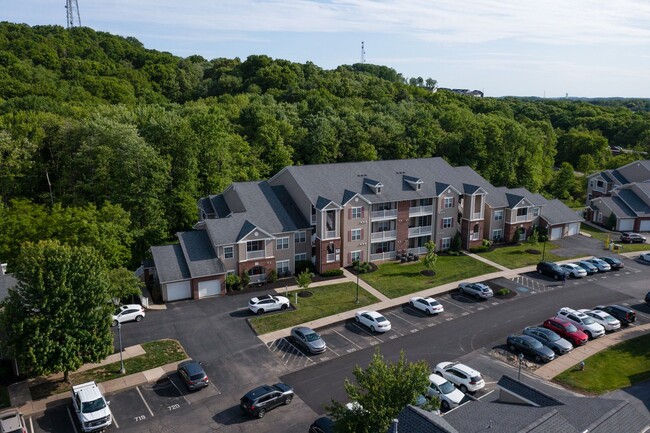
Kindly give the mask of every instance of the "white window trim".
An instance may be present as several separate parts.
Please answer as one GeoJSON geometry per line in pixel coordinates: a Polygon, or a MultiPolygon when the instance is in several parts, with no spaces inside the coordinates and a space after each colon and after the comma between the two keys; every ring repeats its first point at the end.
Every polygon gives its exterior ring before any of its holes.
{"type": "Polygon", "coordinates": [[[504,216],[504,212],[503,210],[499,210],[494,212],[494,220],[497,221],[502,221],[504,216]]]}
{"type": "Polygon", "coordinates": [[[299,231],[295,233],[294,237],[295,243],[305,243],[306,241],[306,231],[299,231]]]}
{"type": "Polygon", "coordinates": [[[360,260],[362,251],[360,250],[355,250],[357,251],[352,251],[350,252],[351,256],[350,255],[352,263],[353,262],[357,260],[361,261],[360,260]],[[358,256],[355,260],[355,255],[359,255],[358,256]]]}
{"type": "Polygon", "coordinates": [[[454,199],[453,197],[445,197],[443,201],[443,208],[446,209],[451,208],[453,207],[454,199]]]}
{"type": "Polygon", "coordinates": [[[442,219],[442,228],[444,229],[453,228],[453,217],[447,217],[442,219]],[[447,222],[449,222],[449,225],[447,225],[447,222]]]}
{"type": "Polygon", "coordinates": [[[224,259],[233,259],[234,257],[234,246],[225,246],[224,245],[223,250],[224,259]],[[231,257],[227,257],[226,249],[230,249],[230,251],[231,257]]]}
{"type": "Polygon", "coordinates": [[[284,250],[289,249],[289,237],[281,237],[283,238],[278,238],[276,241],[276,250],[284,250]],[[286,245],[285,243],[286,241],[286,245]]]}
{"type": "Polygon", "coordinates": [[[451,246],[451,237],[446,237],[441,239],[441,248],[444,249],[449,249],[451,246]]]}
{"type": "Polygon", "coordinates": [[[276,262],[276,272],[280,273],[280,265],[285,265],[287,266],[282,266],[282,270],[287,269],[285,270],[290,270],[290,260],[282,260],[276,262]]]}
{"type": "Polygon", "coordinates": [[[298,253],[294,255],[294,261],[306,261],[307,259],[307,254],[305,253],[298,253]],[[298,258],[299,255],[301,258],[298,258]],[[303,259],[302,257],[303,255],[304,257],[303,259]]]}
{"type": "Polygon", "coordinates": [[[353,207],[351,212],[352,216],[352,219],[358,219],[362,218],[363,208],[363,207],[359,206],[361,207],[353,207]],[[358,213],[356,216],[355,213],[358,213]]]}
{"type": "Polygon", "coordinates": [[[361,240],[361,233],[362,229],[360,228],[356,228],[358,229],[352,229],[351,232],[351,240],[353,241],[357,241],[361,240]]]}

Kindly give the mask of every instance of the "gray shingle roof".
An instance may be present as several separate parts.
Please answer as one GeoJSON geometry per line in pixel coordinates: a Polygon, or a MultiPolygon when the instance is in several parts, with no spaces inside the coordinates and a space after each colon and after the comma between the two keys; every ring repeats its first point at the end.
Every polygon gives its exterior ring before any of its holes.
{"type": "Polygon", "coordinates": [[[608,171],[604,171],[600,173],[600,174],[603,179],[609,183],[614,183],[614,182],[613,178],[609,175],[608,171]]]}
{"type": "MultiPolygon", "coordinates": [[[[439,415],[433,413],[419,408],[412,405],[407,405],[400,413],[397,418],[398,420],[397,429],[398,433],[460,433],[439,415]]],[[[394,433],[394,424],[387,431],[387,433],[394,433]]]]}
{"type": "Polygon", "coordinates": [[[184,258],[182,247],[178,244],[173,245],[157,246],[151,246],[152,257],[155,263],[159,281],[162,284],[177,281],[190,279],[191,275],[184,258]]]}
{"type": "Polygon", "coordinates": [[[555,406],[564,404],[563,402],[552,397],[532,387],[514,379],[507,375],[505,375],[498,381],[497,386],[510,392],[535,405],[542,407],[555,406]]]}
{"type": "Polygon", "coordinates": [[[269,233],[275,234],[295,231],[308,228],[309,225],[297,208],[294,201],[283,186],[272,186],[265,181],[233,183],[224,193],[223,198],[234,212],[225,218],[208,219],[204,221],[205,227],[213,244],[218,245],[234,244],[256,227],[269,233]],[[231,207],[231,201],[236,205],[231,207]],[[235,208],[242,211],[241,212],[235,211],[235,208]]]}
{"type": "Polygon", "coordinates": [[[2,274],[0,271],[0,302],[8,296],[8,290],[11,288],[16,286],[17,281],[12,274],[2,274]]]}
{"type": "Polygon", "coordinates": [[[206,232],[202,230],[182,232],[177,234],[191,277],[195,278],[213,275],[225,274],[226,270],[222,261],[217,257],[206,232]]]}
{"type": "Polygon", "coordinates": [[[543,209],[542,218],[551,225],[574,222],[581,222],[585,220],[579,214],[565,205],[559,200],[555,199],[547,202],[543,209]]]}
{"type": "Polygon", "coordinates": [[[628,207],[621,199],[617,197],[606,196],[602,196],[592,200],[592,206],[598,207],[602,211],[606,211],[606,209],[601,209],[598,205],[600,201],[606,206],[613,211],[616,216],[620,218],[630,218],[636,216],[633,210],[628,207]]]}
{"type": "Polygon", "coordinates": [[[618,431],[625,432],[639,432],[643,431],[650,426],[648,419],[640,414],[629,402],[623,402],[606,413],[599,419],[588,426],[589,433],[606,433],[618,431]]]}
{"type": "Polygon", "coordinates": [[[634,211],[636,215],[642,216],[646,214],[650,213],[650,206],[632,190],[628,188],[620,190],[616,193],[618,197],[634,211]]]}

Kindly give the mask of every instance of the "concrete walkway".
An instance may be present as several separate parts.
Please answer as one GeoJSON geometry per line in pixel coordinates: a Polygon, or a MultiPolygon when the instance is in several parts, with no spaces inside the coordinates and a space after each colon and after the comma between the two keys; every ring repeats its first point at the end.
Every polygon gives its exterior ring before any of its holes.
{"type": "Polygon", "coordinates": [[[468,252],[464,252],[464,254],[476,260],[480,261],[496,268],[502,271],[511,271],[510,269],[495,262],[489,260],[479,255],[468,252]]]}

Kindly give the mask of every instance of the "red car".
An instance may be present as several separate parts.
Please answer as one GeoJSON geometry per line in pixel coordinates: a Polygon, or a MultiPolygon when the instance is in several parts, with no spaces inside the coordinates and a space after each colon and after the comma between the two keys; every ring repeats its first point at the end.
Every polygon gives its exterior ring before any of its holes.
{"type": "Polygon", "coordinates": [[[543,327],[550,329],[569,341],[575,346],[580,346],[586,344],[588,340],[588,336],[569,321],[560,317],[553,317],[548,319],[543,323],[543,327]]]}

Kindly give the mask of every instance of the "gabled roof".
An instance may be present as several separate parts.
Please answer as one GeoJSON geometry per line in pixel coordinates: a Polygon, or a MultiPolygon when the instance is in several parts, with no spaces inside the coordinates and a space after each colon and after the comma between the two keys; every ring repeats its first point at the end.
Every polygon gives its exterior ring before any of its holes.
{"type": "Polygon", "coordinates": [[[630,188],[625,188],[617,190],[616,195],[638,216],[643,216],[650,213],[650,206],[634,191],[630,188]]]}
{"type": "Polygon", "coordinates": [[[547,202],[543,209],[542,218],[550,225],[564,224],[574,222],[581,222],[585,220],[577,212],[572,210],[565,205],[558,199],[554,199],[547,202]]]}
{"type": "Polygon", "coordinates": [[[619,197],[615,196],[602,196],[591,200],[591,207],[597,207],[602,213],[603,209],[599,205],[600,203],[614,213],[618,218],[633,218],[636,216],[633,210],[622,201],[619,197]]]}
{"type": "Polygon", "coordinates": [[[16,286],[17,285],[17,281],[12,274],[3,274],[0,270],[0,302],[8,296],[8,290],[16,286]]]}
{"type": "Polygon", "coordinates": [[[498,387],[519,398],[537,407],[542,407],[562,405],[565,403],[552,397],[532,387],[514,379],[507,375],[504,375],[497,383],[498,387]]]}
{"type": "Polygon", "coordinates": [[[190,272],[185,260],[181,246],[177,243],[172,245],[158,246],[152,246],[151,251],[156,267],[158,277],[160,284],[177,281],[186,280],[191,278],[190,272]]]}
{"type": "Polygon", "coordinates": [[[197,230],[195,231],[181,232],[177,234],[183,252],[184,258],[188,267],[191,277],[195,278],[207,276],[225,274],[226,270],[222,261],[217,257],[207,234],[204,230],[197,230]]]}
{"type": "MultiPolygon", "coordinates": [[[[400,433],[460,433],[439,415],[419,408],[412,405],[407,405],[400,413],[397,418],[397,431],[400,433]]],[[[395,430],[395,423],[389,427],[386,433],[393,433],[395,430]]]]}

